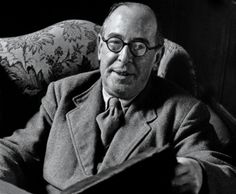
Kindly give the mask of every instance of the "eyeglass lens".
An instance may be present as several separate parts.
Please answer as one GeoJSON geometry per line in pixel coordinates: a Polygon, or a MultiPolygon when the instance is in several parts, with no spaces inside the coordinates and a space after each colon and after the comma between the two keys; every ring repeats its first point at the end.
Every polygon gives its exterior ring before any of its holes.
{"type": "Polygon", "coordinates": [[[147,49],[146,45],[142,42],[134,41],[129,43],[125,43],[124,41],[120,39],[115,37],[110,37],[106,42],[109,49],[110,50],[113,52],[117,53],[121,51],[125,45],[129,45],[128,46],[132,54],[136,56],[141,56],[145,54],[147,49]]]}

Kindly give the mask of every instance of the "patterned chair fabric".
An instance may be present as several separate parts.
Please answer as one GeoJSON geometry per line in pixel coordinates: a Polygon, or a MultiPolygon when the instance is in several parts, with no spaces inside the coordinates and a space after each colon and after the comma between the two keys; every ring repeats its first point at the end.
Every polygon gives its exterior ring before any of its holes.
{"type": "MultiPolygon", "coordinates": [[[[9,135],[15,128],[23,127],[25,123],[38,107],[41,99],[49,83],[67,76],[95,69],[99,67],[97,56],[97,35],[101,27],[87,20],[66,20],[50,26],[36,32],[16,37],[0,38],[0,108],[0,136],[9,135]]],[[[174,81],[195,95],[197,94],[197,85],[194,66],[188,53],[179,45],[166,39],[164,41],[164,52],[159,64],[158,75],[174,81]]]]}
{"type": "Polygon", "coordinates": [[[7,38],[0,39],[0,63],[11,79],[23,93],[32,96],[36,94],[52,81],[54,81],[66,76],[72,75],[77,73],[91,70],[98,67],[98,62],[96,56],[96,38],[99,31],[100,27],[88,21],[78,20],[68,20],[56,24],[39,31],[29,34],[17,37],[7,38]]]}
{"type": "MultiPolygon", "coordinates": [[[[88,21],[82,20],[66,20],[39,31],[29,34],[17,37],[5,38],[0,39],[0,63],[10,78],[22,92],[24,94],[32,96],[38,93],[51,82],[67,76],[91,70],[98,68],[97,51],[97,35],[100,29],[100,26],[88,21]]],[[[162,58],[158,72],[158,75],[162,77],[168,77],[173,76],[172,68],[176,70],[174,66],[178,60],[182,60],[186,66],[179,69],[182,71],[186,68],[190,75],[188,79],[194,79],[190,83],[195,86],[190,88],[196,88],[195,75],[195,71],[191,59],[186,51],[181,46],[166,39],[165,38],[164,46],[165,44],[164,54],[162,58]]]]}

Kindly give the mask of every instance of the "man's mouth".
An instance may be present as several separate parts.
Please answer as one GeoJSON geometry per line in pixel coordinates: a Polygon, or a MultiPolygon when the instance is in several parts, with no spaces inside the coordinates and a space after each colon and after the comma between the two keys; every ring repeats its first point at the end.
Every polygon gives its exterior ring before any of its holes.
{"type": "Polygon", "coordinates": [[[128,70],[120,69],[112,69],[113,72],[120,76],[126,76],[124,77],[129,76],[133,74],[127,71],[128,70]]]}
{"type": "Polygon", "coordinates": [[[121,76],[130,76],[131,74],[126,71],[118,70],[113,70],[115,73],[121,76]]]}

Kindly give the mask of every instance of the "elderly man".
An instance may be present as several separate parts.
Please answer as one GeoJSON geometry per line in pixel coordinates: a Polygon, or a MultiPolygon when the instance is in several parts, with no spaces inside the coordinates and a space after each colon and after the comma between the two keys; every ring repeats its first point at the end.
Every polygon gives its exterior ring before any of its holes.
{"type": "Polygon", "coordinates": [[[175,176],[172,181],[173,190],[180,193],[187,192],[196,194],[206,187],[210,193],[236,193],[236,171],[228,162],[229,157],[219,152],[220,148],[212,127],[209,123],[209,114],[204,104],[189,95],[185,91],[158,77],[152,73],[160,59],[163,41],[160,35],[156,16],[149,6],[138,3],[121,3],[114,6],[104,23],[98,41],[98,58],[100,62],[100,70],[72,76],[50,84],[46,95],[43,99],[39,112],[29,121],[24,129],[17,130],[12,136],[0,140],[0,178],[6,181],[22,187],[27,183],[26,169],[40,169],[48,193],[54,193],[78,181],[98,173],[110,167],[121,163],[146,150],[151,147],[160,148],[168,144],[172,145],[176,154],[178,163],[175,169],[175,176]]]}

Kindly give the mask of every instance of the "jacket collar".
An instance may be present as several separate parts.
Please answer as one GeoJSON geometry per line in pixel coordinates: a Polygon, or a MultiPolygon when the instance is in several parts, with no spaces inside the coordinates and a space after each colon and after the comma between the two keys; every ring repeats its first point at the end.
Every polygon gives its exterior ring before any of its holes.
{"type": "Polygon", "coordinates": [[[151,87],[151,82],[149,82],[145,88],[134,100],[129,107],[125,115],[125,125],[119,129],[115,135],[105,156],[102,164],[99,170],[100,171],[115,164],[119,164],[127,160],[132,153],[144,139],[144,138],[151,130],[150,123],[154,121],[157,117],[157,113],[155,108],[153,107],[151,102],[147,100],[150,96],[152,92],[151,87]]]}
{"type": "MultiPolygon", "coordinates": [[[[93,86],[83,93],[73,98],[76,108],[70,111],[67,115],[67,119],[73,144],[76,152],[76,156],[86,175],[91,175],[97,167],[93,164],[96,164],[96,157],[98,144],[100,140],[100,130],[97,125],[96,120],[96,115],[103,111],[105,106],[102,95],[102,88],[101,79],[99,79],[93,86]]],[[[150,84],[148,84],[144,91],[138,96],[130,106],[126,113],[125,120],[126,124],[117,132],[104,158],[99,171],[111,166],[121,163],[126,160],[136,147],[143,141],[144,137],[151,129],[149,123],[157,118],[157,114],[154,108],[150,108],[151,102],[148,104],[146,99],[150,95],[150,84]]]]}
{"type": "Polygon", "coordinates": [[[67,113],[67,120],[72,140],[75,150],[78,161],[83,168],[85,175],[89,175],[93,174],[94,163],[96,148],[98,143],[97,140],[98,140],[97,136],[99,136],[100,132],[97,125],[96,120],[96,115],[102,111],[104,107],[104,103],[101,94],[101,82],[100,78],[97,82],[86,91],[79,95],[73,98],[74,103],[76,104],[76,108],[67,113]]]}

